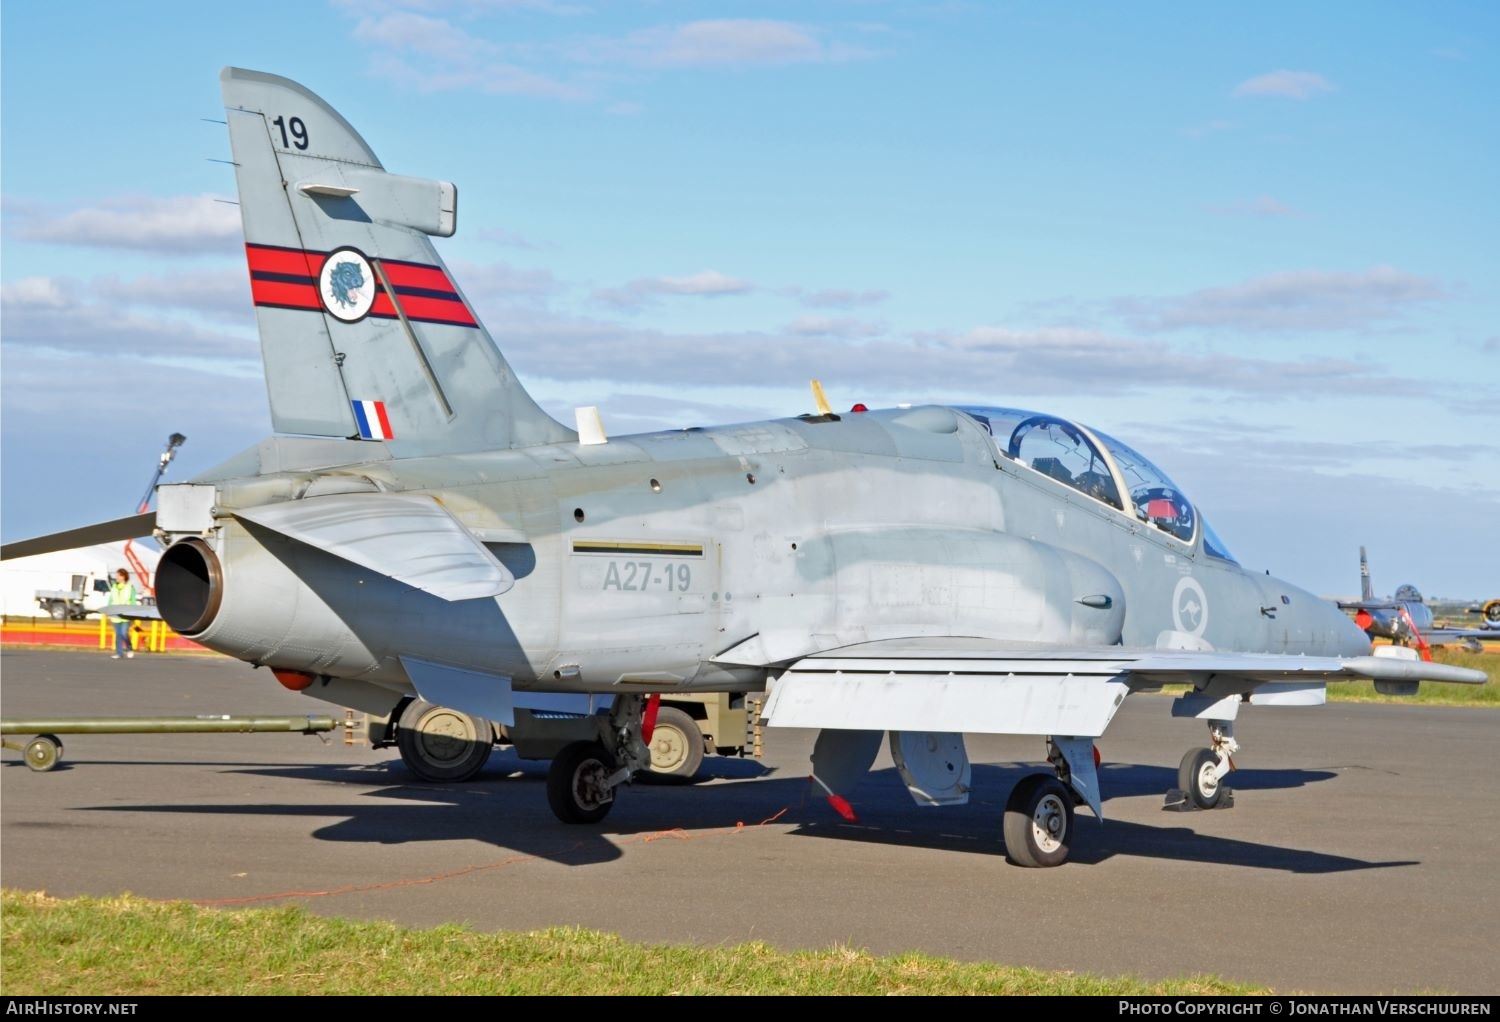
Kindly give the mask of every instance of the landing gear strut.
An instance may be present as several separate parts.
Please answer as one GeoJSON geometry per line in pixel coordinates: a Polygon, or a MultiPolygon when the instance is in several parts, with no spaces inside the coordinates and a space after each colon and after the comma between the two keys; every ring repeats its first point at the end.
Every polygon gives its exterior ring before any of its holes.
{"type": "Polygon", "coordinates": [[[1212,747],[1192,749],[1185,754],[1180,764],[1178,774],[1178,787],[1167,793],[1165,809],[1183,811],[1229,808],[1233,807],[1233,791],[1222,781],[1234,767],[1231,756],[1240,748],[1233,736],[1233,722],[1225,720],[1209,720],[1209,725],[1212,747]]]}
{"type": "Polygon", "coordinates": [[[552,761],[547,776],[548,803],[558,819],[569,824],[590,824],[600,822],[613,807],[616,789],[631,780],[636,773],[649,768],[652,754],[642,737],[643,713],[647,698],[637,695],[617,696],[608,718],[599,721],[600,735],[598,741],[578,741],[565,746],[552,761]]]}

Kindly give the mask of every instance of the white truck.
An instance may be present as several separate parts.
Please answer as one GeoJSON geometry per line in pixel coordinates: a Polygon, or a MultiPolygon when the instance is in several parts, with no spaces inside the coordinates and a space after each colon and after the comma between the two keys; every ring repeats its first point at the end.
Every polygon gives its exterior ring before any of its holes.
{"type": "Polygon", "coordinates": [[[97,613],[108,604],[109,579],[89,574],[71,574],[71,588],[66,590],[36,590],[35,600],[45,614],[56,620],[82,620],[90,614],[97,613]]]}

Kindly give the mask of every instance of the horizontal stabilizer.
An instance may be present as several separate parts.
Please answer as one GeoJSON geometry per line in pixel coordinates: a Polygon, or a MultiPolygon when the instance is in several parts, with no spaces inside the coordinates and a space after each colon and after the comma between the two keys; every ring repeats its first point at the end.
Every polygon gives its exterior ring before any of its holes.
{"type": "Polygon", "coordinates": [[[105,607],[101,613],[105,617],[138,620],[158,620],[162,618],[157,606],[145,604],[112,604],[105,607]]]}
{"type": "Polygon", "coordinates": [[[514,586],[514,577],[475,537],[432,497],[362,493],[316,497],[235,511],[235,517],[281,534],[441,598],[452,601],[498,596],[514,586]]]}
{"type": "Polygon", "coordinates": [[[155,526],[155,512],[145,513],[6,544],[0,550],[0,561],[104,543],[147,537],[151,535],[155,526]]]}

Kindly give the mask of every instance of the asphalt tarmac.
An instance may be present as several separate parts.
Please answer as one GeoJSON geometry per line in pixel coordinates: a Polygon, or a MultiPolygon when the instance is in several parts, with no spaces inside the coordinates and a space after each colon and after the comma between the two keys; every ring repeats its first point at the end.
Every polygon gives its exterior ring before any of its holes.
{"type": "MultiPolygon", "coordinates": [[[[1038,739],[970,737],[976,797],[965,808],[921,809],[911,803],[885,753],[853,800],[860,822],[843,824],[807,784],[812,732],[768,730],[763,761],[709,758],[699,785],[633,785],[597,829],[559,824],[546,807],[543,765],[498,750],[478,781],[442,787],[413,783],[393,751],[298,735],[71,736],[54,772],[32,773],[9,751],[0,770],[0,883],[62,895],[127,893],[229,906],[298,903],[317,913],[425,926],[448,921],[511,931],[576,924],[648,941],[718,945],[757,939],[788,949],[850,945],[881,953],[915,950],[962,959],[1152,978],[1208,973],[1286,991],[1492,993],[1500,989],[1500,714],[1492,710],[1336,704],[1314,709],[1247,707],[1239,719],[1235,809],[1181,815],[1161,809],[1183,751],[1207,738],[1202,724],[1170,718],[1165,696],[1130,698],[1101,744],[1106,823],[1082,814],[1071,862],[1052,871],[1008,866],[999,837],[1006,794],[1044,755],[1038,739]]],[[[217,658],[143,655],[116,662],[99,653],[6,649],[0,657],[0,711],[5,716],[328,712],[326,705],[280,688],[269,673],[217,658]]]]}

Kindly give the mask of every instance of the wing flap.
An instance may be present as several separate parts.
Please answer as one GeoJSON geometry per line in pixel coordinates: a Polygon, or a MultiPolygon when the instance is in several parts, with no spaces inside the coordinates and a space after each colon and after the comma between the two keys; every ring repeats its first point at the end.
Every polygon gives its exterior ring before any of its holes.
{"type": "Polygon", "coordinates": [[[1122,676],[1026,676],[999,674],[865,673],[819,670],[803,660],[784,673],[776,684],[765,713],[771,726],[889,731],[1101,736],[1129,690],[1122,676]]]}
{"type": "Polygon", "coordinates": [[[433,498],[413,495],[360,493],[317,497],[234,511],[235,517],[289,537],[449,601],[491,597],[505,593],[514,585],[514,578],[483,544],[433,498]]]}
{"type": "Polygon", "coordinates": [[[1484,672],[1423,661],[1371,656],[1343,657],[1123,649],[991,646],[987,653],[969,639],[946,651],[929,642],[848,647],[796,661],[777,679],[765,713],[771,726],[841,729],[1099,737],[1131,688],[1173,683],[1190,683],[1211,703],[1252,693],[1252,701],[1308,705],[1321,702],[1321,683],[1368,678],[1383,684],[1431,681],[1484,684],[1484,672]],[[1254,693],[1263,689],[1266,697],[1255,701],[1254,693]]]}

